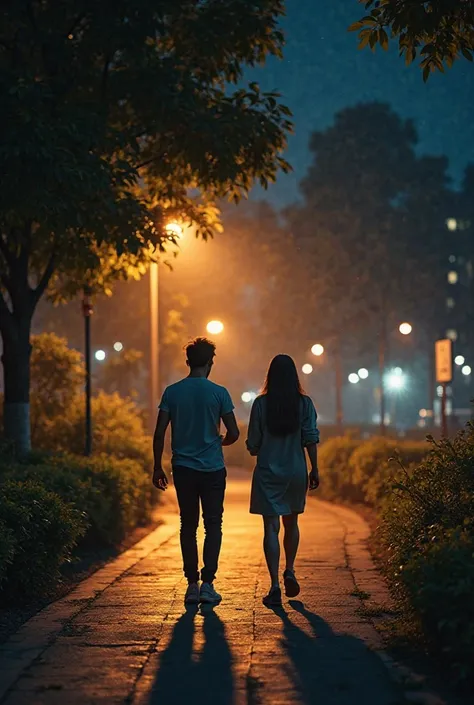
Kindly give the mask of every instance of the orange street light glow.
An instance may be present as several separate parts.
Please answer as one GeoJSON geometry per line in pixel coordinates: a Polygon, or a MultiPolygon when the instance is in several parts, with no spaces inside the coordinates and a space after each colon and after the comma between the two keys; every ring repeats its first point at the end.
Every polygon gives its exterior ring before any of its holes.
{"type": "Polygon", "coordinates": [[[324,349],[323,345],[319,344],[316,344],[312,346],[311,351],[313,354],[314,355],[319,357],[319,356],[323,355],[324,351],[324,349]]]}
{"type": "Polygon", "coordinates": [[[208,333],[214,335],[218,335],[223,332],[224,328],[224,324],[220,321],[218,320],[212,320],[207,323],[206,329],[208,333]]]}
{"type": "Polygon", "coordinates": [[[407,322],[403,322],[405,323],[400,324],[399,329],[400,333],[405,336],[410,335],[413,329],[411,324],[407,322]]]}
{"type": "Polygon", "coordinates": [[[302,366],[302,372],[306,375],[308,375],[312,373],[313,372],[313,368],[311,364],[307,363],[302,366]]]}
{"type": "Polygon", "coordinates": [[[183,230],[182,226],[178,223],[173,221],[166,224],[165,229],[166,233],[171,237],[175,239],[180,239],[183,235],[183,230]]]}

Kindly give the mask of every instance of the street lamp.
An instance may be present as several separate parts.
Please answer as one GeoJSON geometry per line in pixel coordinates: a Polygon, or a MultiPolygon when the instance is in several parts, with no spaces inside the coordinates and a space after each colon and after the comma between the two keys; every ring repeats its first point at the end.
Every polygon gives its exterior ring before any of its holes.
{"type": "Polygon", "coordinates": [[[123,344],[119,341],[118,341],[114,343],[113,347],[116,352],[121,352],[123,349],[123,344]]]}
{"type": "Polygon", "coordinates": [[[209,334],[214,335],[218,335],[222,333],[224,329],[224,324],[219,320],[212,320],[207,323],[206,329],[209,334]]]}
{"type": "Polygon", "coordinates": [[[399,329],[400,333],[405,336],[410,335],[413,329],[411,324],[407,322],[404,322],[400,324],[399,329]]]}
{"type": "Polygon", "coordinates": [[[324,352],[324,346],[320,344],[316,344],[311,347],[311,351],[314,356],[320,357],[324,352]]]}
{"type": "Polygon", "coordinates": [[[356,373],[350,373],[348,377],[348,381],[352,384],[357,384],[359,381],[359,375],[356,373]]]}
{"type": "Polygon", "coordinates": [[[312,373],[313,372],[313,368],[311,364],[307,363],[302,366],[302,370],[303,374],[308,375],[312,373]]]}
{"type": "MultiPolygon", "coordinates": [[[[159,263],[155,261],[150,263],[150,289],[149,293],[150,305],[150,397],[149,401],[150,409],[149,426],[152,431],[159,401],[159,307],[159,263]]],[[[167,235],[169,240],[175,241],[183,236],[183,229],[181,225],[174,221],[170,221],[165,226],[164,230],[167,235]]]]}
{"type": "Polygon", "coordinates": [[[84,319],[85,343],[85,441],[84,452],[86,456],[90,456],[92,451],[92,434],[91,411],[91,334],[90,319],[93,313],[92,298],[92,289],[88,286],[84,286],[83,292],[82,311],[84,319]]]}
{"type": "Polygon", "coordinates": [[[360,368],[357,374],[359,378],[363,380],[367,379],[369,377],[369,373],[367,369],[365,368],[360,368]]]}
{"type": "Polygon", "coordinates": [[[95,359],[100,362],[104,361],[106,357],[106,353],[104,350],[100,349],[95,352],[95,359]]]}
{"type": "Polygon", "coordinates": [[[458,366],[463,366],[465,362],[465,360],[464,356],[460,355],[457,355],[454,360],[455,364],[458,366]]]}
{"type": "Polygon", "coordinates": [[[467,376],[471,375],[472,370],[470,366],[468,365],[466,365],[462,367],[462,371],[461,369],[463,375],[467,376]]]}

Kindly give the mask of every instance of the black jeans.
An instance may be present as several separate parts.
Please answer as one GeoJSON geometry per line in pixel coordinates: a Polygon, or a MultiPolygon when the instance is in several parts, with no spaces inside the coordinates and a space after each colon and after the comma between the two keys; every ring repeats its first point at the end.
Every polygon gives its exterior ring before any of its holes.
{"type": "Polygon", "coordinates": [[[184,573],[189,582],[197,582],[199,578],[197,537],[196,536],[199,523],[199,506],[201,502],[205,532],[205,537],[203,555],[204,566],[201,572],[201,581],[212,583],[216,575],[222,540],[222,525],[223,507],[226,484],[226,469],[212,472],[205,472],[183,467],[174,467],[173,475],[181,517],[181,528],[180,535],[184,569],[184,573]]]}

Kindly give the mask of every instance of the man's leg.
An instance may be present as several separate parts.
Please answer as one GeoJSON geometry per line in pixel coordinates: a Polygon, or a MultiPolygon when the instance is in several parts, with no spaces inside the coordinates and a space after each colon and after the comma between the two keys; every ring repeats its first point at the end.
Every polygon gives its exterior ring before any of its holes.
{"type": "Polygon", "coordinates": [[[203,555],[204,563],[201,578],[204,583],[212,583],[216,576],[222,540],[222,524],[223,508],[226,484],[226,470],[224,469],[214,472],[200,472],[200,493],[205,531],[205,538],[203,555]]]}
{"type": "Polygon", "coordinates": [[[181,525],[180,536],[184,570],[185,577],[188,579],[188,583],[197,583],[199,579],[197,538],[196,537],[197,529],[199,522],[199,490],[196,476],[197,471],[188,468],[180,467],[176,467],[173,471],[173,475],[180,512],[181,525]]]}

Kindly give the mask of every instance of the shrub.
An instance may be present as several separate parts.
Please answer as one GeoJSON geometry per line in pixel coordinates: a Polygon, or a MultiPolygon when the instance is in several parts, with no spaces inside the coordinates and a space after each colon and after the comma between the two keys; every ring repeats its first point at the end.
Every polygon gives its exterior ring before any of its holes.
{"type": "Polygon", "coordinates": [[[158,495],[153,489],[149,475],[145,473],[139,463],[129,460],[120,460],[104,456],[85,458],[69,455],[50,457],[46,463],[31,465],[14,464],[4,469],[5,475],[16,479],[33,480],[39,483],[47,490],[56,494],[83,515],[87,529],[82,543],[89,545],[113,544],[122,540],[129,531],[138,525],[143,524],[150,518],[152,507],[158,495]]]}
{"type": "Polygon", "coordinates": [[[6,579],[7,571],[13,560],[15,548],[15,540],[13,532],[4,522],[0,520],[0,591],[6,579]]]}
{"type": "Polygon", "coordinates": [[[0,486],[0,523],[5,530],[2,534],[3,550],[6,554],[6,564],[2,566],[1,575],[5,594],[16,598],[43,593],[57,581],[60,566],[67,560],[72,549],[85,531],[83,516],[75,509],[66,503],[57,495],[48,491],[39,483],[30,481],[22,482],[9,481],[0,486]]]}
{"type": "Polygon", "coordinates": [[[458,681],[474,678],[474,525],[467,522],[465,526],[443,532],[440,527],[433,527],[431,540],[421,546],[420,553],[409,560],[403,570],[403,583],[408,599],[418,616],[423,630],[431,645],[436,645],[444,659],[450,663],[458,681]]]}
{"type": "Polygon", "coordinates": [[[378,536],[385,550],[385,565],[395,595],[418,615],[425,633],[435,649],[440,650],[456,669],[460,677],[474,677],[474,636],[472,606],[465,603],[472,598],[474,583],[474,427],[469,425],[467,431],[461,433],[452,441],[432,442],[432,451],[416,470],[403,472],[391,496],[384,504],[378,536]],[[456,629],[460,630],[460,644],[456,644],[456,629]]]}
{"type": "Polygon", "coordinates": [[[321,490],[323,498],[332,499],[345,499],[354,501],[358,501],[362,499],[360,491],[352,482],[350,461],[353,454],[362,442],[348,436],[341,436],[332,438],[324,442],[318,450],[318,461],[321,473],[321,490]]]}
{"type": "Polygon", "coordinates": [[[421,462],[431,449],[426,442],[398,442],[390,439],[380,438],[374,438],[363,443],[351,454],[350,463],[353,484],[358,487],[365,502],[371,505],[377,505],[382,499],[390,493],[391,481],[398,476],[399,465],[391,459],[396,457],[406,466],[421,462]]]}
{"type": "MultiPolygon", "coordinates": [[[[136,404],[130,399],[123,399],[117,393],[110,395],[100,392],[97,396],[92,398],[93,440],[93,451],[98,454],[105,453],[121,459],[126,458],[138,460],[147,470],[152,464],[152,442],[150,437],[146,435],[141,414],[136,404]]],[[[84,446],[85,428],[84,403],[82,398],[76,398],[67,413],[49,420],[44,429],[44,435],[39,447],[51,450],[82,454],[84,446]]]]}

